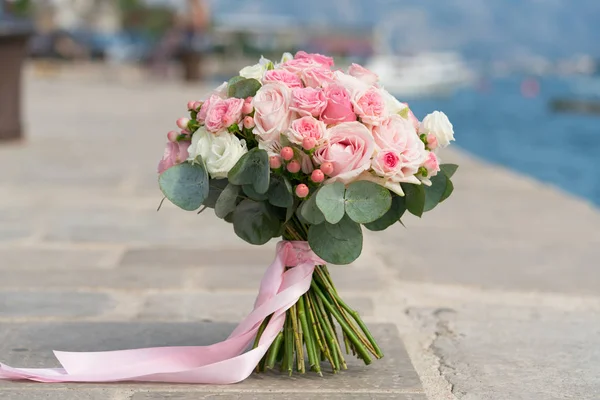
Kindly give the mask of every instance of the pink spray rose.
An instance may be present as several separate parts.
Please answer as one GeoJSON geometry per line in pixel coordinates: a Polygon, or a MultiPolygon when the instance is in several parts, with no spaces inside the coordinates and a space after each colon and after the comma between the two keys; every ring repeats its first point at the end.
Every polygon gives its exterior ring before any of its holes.
{"type": "Polygon", "coordinates": [[[167,169],[173,166],[181,163],[188,159],[188,149],[191,143],[190,141],[181,141],[179,142],[168,142],[165,149],[163,157],[160,161],[158,167],[158,173],[161,174],[167,169]]]}
{"type": "Polygon", "coordinates": [[[376,85],[379,79],[378,75],[371,71],[358,64],[353,63],[348,70],[348,74],[364,82],[369,85],[376,85]]]}
{"type": "Polygon", "coordinates": [[[294,73],[284,69],[277,69],[275,70],[270,70],[265,73],[262,80],[263,84],[276,82],[280,82],[290,88],[302,88],[302,80],[294,73]]]}
{"type": "Polygon", "coordinates": [[[315,68],[324,68],[323,65],[311,59],[307,58],[301,59],[293,59],[285,62],[281,65],[281,69],[287,70],[300,76],[301,73],[305,70],[315,68]]]}
{"type": "Polygon", "coordinates": [[[373,169],[378,176],[385,177],[392,177],[398,173],[401,166],[401,154],[397,150],[391,149],[386,149],[377,152],[377,155],[373,159],[371,164],[373,169]]]}
{"type": "MultiPolygon", "coordinates": [[[[408,108],[408,119],[409,119],[417,131],[418,131],[420,125],[420,121],[418,119],[414,114],[410,108],[408,108]]],[[[402,103],[404,104],[408,107],[408,104],[406,103],[402,103]]]]}
{"type": "Polygon", "coordinates": [[[333,171],[330,175],[334,181],[338,180],[346,184],[352,182],[364,171],[370,168],[371,158],[375,148],[375,144],[372,136],[368,129],[361,123],[355,121],[341,123],[328,130],[328,143],[315,151],[314,158],[318,165],[329,161],[333,166],[333,171]]]}
{"type": "Polygon", "coordinates": [[[426,168],[427,172],[427,177],[429,178],[435,176],[440,170],[439,161],[435,153],[431,152],[429,152],[425,161],[423,165],[426,168]]]}
{"type": "Polygon", "coordinates": [[[322,120],[327,124],[332,124],[344,122],[356,121],[357,118],[354,112],[351,100],[350,95],[346,89],[337,85],[331,85],[326,88],[324,93],[327,100],[327,105],[321,116],[322,120]]]}
{"type": "Polygon", "coordinates": [[[307,53],[303,51],[298,51],[293,59],[299,59],[310,60],[315,62],[325,67],[330,69],[334,64],[333,58],[316,53],[307,53]]]}
{"type": "Polygon", "coordinates": [[[323,90],[308,87],[310,88],[299,88],[293,89],[291,99],[291,109],[300,115],[305,116],[313,115],[311,116],[318,118],[324,110],[327,105],[327,101],[324,94],[323,90]]]}
{"type": "Polygon", "coordinates": [[[258,136],[261,140],[266,141],[278,140],[280,134],[286,131],[290,126],[292,112],[289,107],[291,100],[291,89],[281,83],[268,83],[260,88],[253,99],[252,103],[255,110],[254,118],[255,126],[253,133],[258,136]]]}
{"type": "Polygon", "coordinates": [[[310,68],[302,70],[300,73],[302,80],[307,87],[311,87],[315,88],[320,87],[325,87],[334,82],[334,73],[328,69],[322,68],[310,68]]]}
{"type": "Polygon", "coordinates": [[[306,137],[315,139],[317,145],[321,145],[324,141],[326,137],[326,127],[325,123],[310,116],[307,116],[297,119],[292,122],[288,131],[288,139],[293,143],[301,145],[306,137]]]}
{"type": "Polygon", "coordinates": [[[229,126],[235,123],[240,123],[242,116],[242,110],[244,103],[244,99],[233,98],[229,98],[224,100],[219,99],[211,104],[207,112],[205,122],[205,127],[209,132],[216,133],[229,126]]]}
{"type": "Polygon", "coordinates": [[[387,116],[387,111],[384,100],[378,89],[374,87],[370,87],[367,91],[358,94],[354,97],[353,102],[354,110],[363,123],[375,126],[379,125],[387,116]]]}

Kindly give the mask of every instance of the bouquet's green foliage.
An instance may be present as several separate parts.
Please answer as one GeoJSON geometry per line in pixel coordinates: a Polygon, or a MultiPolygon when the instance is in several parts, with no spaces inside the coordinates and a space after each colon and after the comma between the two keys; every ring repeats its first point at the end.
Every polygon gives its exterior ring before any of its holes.
{"type": "Polygon", "coordinates": [[[402,184],[402,188],[405,194],[406,202],[406,207],[409,212],[417,217],[421,217],[424,211],[425,197],[425,190],[423,185],[406,184],[402,184]]]}
{"type": "Polygon", "coordinates": [[[316,225],[323,223],[325,221],[325,217],[322,212],[317,205],[316,200],[318,194],[322,188],[321,188],[307,200],[302,203],[298,210],[298,213],[304,223],[316,225]]]}
{"type": "Polygon", "coordinates": [[[324,260],[331,263],[340,265],[349,264],[358,258],[362,250],[363,239],[360,225],[345,215],[337,224],[331,224],[327,222],[316,225],[311,225],[308,232],[308,241],[311,248],[316,254],[324,260]]]}
{"type": "Polygon", "coordinates": [[[249,199],[245,199],[236,207],[232,217],[235,233],[241,238],[249,243],[256,245],[261,245],[266,243],[272,238],[279,235],[281,227],[281,222],[276,213],[276,210],[267,202],[257,202],[249,199]]]}
{"type": "Polygon", "coordinates": [[[334,182],[334,183],[323,186],[314,197],[316,198],[316,204],[318,208],[322,213],[326,221],[331,224],[336,224],[343,218],[345,211],[345,200],[344,196],[346,189],[343,183],[339,182],[334,182]]]}
{"type": "Polygon", "coordinates": [[[355,222],[364,224],[375,221],[382,217],[390,208],[392,201],[392,197],[389,190],[375,183],[368,181],[357,181],[349,185],[345,193],[345,210],[347,215],[355,222]]]}
{"type": "Polygon", "coordinates": [[[163,193],[172,203],[181,208],[188,211],[194,211],[200,207],[209,195],[209,181],[208,174],[199,156],[194,163],[188,162],[176,165],[164,171],[159,177],[159,184],[163,193]]]}
{"type": "Polygon", "coordinates": [[[242,185],[242,189],[245,195],[251,199],[257,201],[263,201],[268,199],[268,194],[266,193],[259,193],[254,190],[254,186],[252,184],[242,185]]]}
{"type": "Polygon", "coordinates": [[[452,193],[454,189],[454,186],[451,180],[448,177],[446,188],[440,200],[440,203],[447,199],[452,193]]]}
{"type": "Polygon", "coordinates": [[[221,193],[216,203],[215,208],[215,213],[217,217],[221,218],[225,218],[229,214],[233,212],[236,208],[238,198],[240,190],[240,187],[229,183],[221,193]]]}
{"type": "Polygon", "coordinates": [[[441,164],[440,167],[441,171],[449,178],[451,178],[454,174],[458,168],[458,165],[454,164],[441,164]]]}
{"type": "Polygon", "coordinates": [[[366,228],[372,231],[381,231],[386,229],[399,221],[406,210],[406,202],[405,197],[401,197],[397,195],[392,195],[392,201],[391,206],[387,212],[383,216],[376,220],[372,222],[364,224],[366,228]]]}
{"type": "Polygon", "coordinates": [[[294,204],[294,198],[290,181],[284,176],[273,174],[271,177],[270,187],[268,191],[268,199],[271,204],[278,207],[287,208],[291,208],[294,204]]]}
{"type": "Polygon", "coordinates": [[[229,171],[228,176],[229,182],[236,185],[252,185],[255,192],[261,194],[266,193],[269,188],[270,175],[269,158],[267,152],[258,148],[254,148],[240,158],[234,167],[229,171]]]}
{"type": "Polygon", "coordinates": [[[240,98],[244,99],[248,97],[253,97],[260,88],[261,84],[258,80],[254,79],[248,79],[240,77],[235,77],[230,80],[228,86],[228,96],[231,97],[240,98]]]}
{"type": "Polygon", "coordinates": [[[222,192],[228,184],[228,179],[211,179],[209,182],[209,192],[208,196],[203,203],[204,206],[211,208],[215,208],[216,203],[218,199],[222,192]]]}
{"type": "Polygon", "coordinates": [[[454,187],[450,179],[457,169],[459,167],[454,164],[442,164],[440,167],[441,171],[435,176],[431,178],[432,185],[424,187],[426,196],[425,198],[424,211],[429,211],[436,207],[440,203],[450,196],[454,187]]]}

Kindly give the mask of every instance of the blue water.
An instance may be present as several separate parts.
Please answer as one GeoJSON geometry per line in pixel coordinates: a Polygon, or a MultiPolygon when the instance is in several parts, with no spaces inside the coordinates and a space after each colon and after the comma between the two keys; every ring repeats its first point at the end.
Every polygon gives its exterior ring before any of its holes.
{"type": "Polygon", "coordinates": [[[600,206],[600,116],[581,115],[551,112],[548,102],[556,96],[569,96],[569,83],[556,79],[540,80],[540,94],[534,98],[526,98],[521,95],[520,88],[522,79],[508,78],[493,81],[487,91],[463,90],[448,99],[408,100],[412,109],[419,118],[436,109],[444,111],[454,125],[456,145],[490,162],[501,165],[551,184],[600,206]]]}

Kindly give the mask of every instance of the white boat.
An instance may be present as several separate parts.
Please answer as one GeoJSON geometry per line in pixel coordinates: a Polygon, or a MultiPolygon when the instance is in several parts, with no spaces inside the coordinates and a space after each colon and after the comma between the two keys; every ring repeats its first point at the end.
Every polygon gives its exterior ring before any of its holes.
{"type": "Polygon", "coordinates": [[[458,54],[449,52],[432,53],[421,53],[413,56],[377,55],[370,59],[366,66],[369,69],[379,75],[381,85],[394,95],[400,98],[435,97],[451,95],[456,89],[466,86],[474,81],[475,75],[458,54]]]}

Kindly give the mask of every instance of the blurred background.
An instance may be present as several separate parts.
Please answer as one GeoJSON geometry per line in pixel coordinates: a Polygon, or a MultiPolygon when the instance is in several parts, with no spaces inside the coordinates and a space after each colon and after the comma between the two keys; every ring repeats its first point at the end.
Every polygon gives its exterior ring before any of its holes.
{"type": "Polygon", "coordinates": [[[458,146],[476,155],[554,185],[596,205],[600,204],[600,130],[597,119],[600,115],[599,34],[600,2],[589,0],[457,0],[440,2],[435,0],[306,0],[301,2],[270,0],[0,0],[0,46],[2,102],[4,126],[14,126],[3,136],[16,135],[21,126],[14,120],[17,98],[17,69],[25,71],[27,79],[50,80],[79,75],[107,81],[180,82],[210,86],[232,77],[243,66],[255,63],[261,55],[277,61],[283,51],[303,50],[333,55],[340,68],[357,61],[378,73],[384,86],[401,100],[409,103],[419,118],[431,109],[444,109],[456,127],[458,146]]]}

